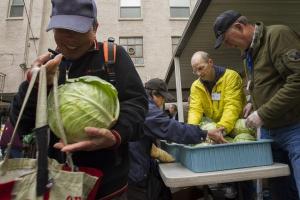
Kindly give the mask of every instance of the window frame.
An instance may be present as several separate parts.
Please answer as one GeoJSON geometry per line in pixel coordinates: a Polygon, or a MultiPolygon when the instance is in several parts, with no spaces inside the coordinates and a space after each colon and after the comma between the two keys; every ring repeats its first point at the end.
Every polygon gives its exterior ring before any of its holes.
{"type": "Polygon", "coordinates": [[[187,0],[189,5],[187,6],[171,6],[171,1],[173,0],[169,0],[169,12],[170,20],[188,20],[191,14],[191,0],[187,0]],[[189,14],[187,17],[171,16],[171,12],[172,8],[188,8],[189,14]]]}
{"type": "Polygon", "coordinates": [[[14,0],[9,0],[8,9],[7,15],[7,19],[24,19],[24,14],[25,4],[22,0],[23,4],[21,5],[22,4],[18,5],[19,4],[13,5],[14,0]],[[11,16],[11,12],[13,8],[14,7],[20,7],[24,8],[22,10],[22,16],[11,16]]]}
{"type": "Polygon", "coordinates": [[[123,47],[128,54],[130,57],[135,67],[143,67],[145,63],[144,56],[144,40],[143,36],[119,36],[119,45],[123,47]],[[139,57],[132,57],[130,53],[128,51],[128,46],[141,46],[141,56],[139,57]],[[135,39],[133,40],[140,39],[141,39],[141,44],[137,44],[136,42],[133,44],[129,44],[128,40],[130,39],[135,39]],[[135,60],[135,58],[141,58],[143,59],[143,63],[137,63],[133,60],[135,60]],[[124,45],[121,41],[122,39],[126,39],[126,45],[124,45]],[[127,47],[125,49],[124,46],[125,46],[127,47]]]}
{"type": "Polygon", "coordinates": [[[143,20],[142,15],[143,15],[142,4],[142,0],[139,0],[140,4],[140,6],[121,6],[121,2],[122,0],[117,1],[119,2],[118,10],[119,16],[119,21],[141,21],[143,20]],[[140,17],[121,17],[121,9],[124,8],[140,8],[140,17]]]}

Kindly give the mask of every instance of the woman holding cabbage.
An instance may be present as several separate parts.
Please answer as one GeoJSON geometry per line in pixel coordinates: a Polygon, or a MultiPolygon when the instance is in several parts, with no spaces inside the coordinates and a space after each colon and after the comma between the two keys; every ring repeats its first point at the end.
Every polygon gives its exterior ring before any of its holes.
{"type": "MultiPolygon", "coordinates": [[[[87,135],[85,140],[66,145],[62,143],[51,133],[49,149],[49,156],[63,162],[62,156],[62,152],[73,152],[72,157],[75,165],[96,168],[102,170],[104,175],[101,186],[97,192],[97,199],[126,199],[127,180],[129,167],[128,148],[128,142],[139,138],[143,133],[143,125],[148,106],[147,99],[142,83],[132,62],[125,50],[121,47],[117,46],[116,53],[116,62],[113,67],[116,75],[116,82],[117,98],[120,104],[118,117],[110,127],[105,128],[101,128],[97,124],[93,127],[85,127],[83,134],[87,135]],[[54,144],[57,149],[52,148],[54,144]]],[[[64,84],[67,79],[79,78],[83,76],[90,76],[88,82],[94,82],[95,76],[104,79],[107,77],[106,71],[102,70],[104,62],[104,57],[102,47],[103,44],[96,41],[96,32],[98,27],[97,18],[97,10],[95,2],[90,0],[70,1],[52,0],[52,13],[49,25],[47,30],[53,30],[57,49],[61,54],[57,55],[53,60],[50,60],[50,54],[47,53],[39,57],[33,64],[34,69],[44,64],[47,69],[47,77],[50,89],[54,72],[59,68],[59,84],[64,84]]],[[[34,88],[21,120],[19,132],[30,132],[34,128],[36,105],[37,88],[34,88]]],[[[29,84],[26,80],[20,85],[18,92],[13,100],[10,116],[11,121],[15,124],[24,98],[24,96],[29,84]]],[[[94,114],[84,117],[78,123],[78,128],[83,126],[94,114]]],[[[84,93],[87,97],[91,95],[89,90],[85,90],[82,95],[76,103],[80,105],[82,100],[86,99],[84,93]]],[[[90,99],[90,103],[102,105],[101,98],[90,99]]],[[[74,115],[75,110],[69,110],[62,114],[74,115]]],[[[84,110],[87,114],[95,110],[84,110]]],[[[64,97],[64,92],[58,94],[64,97]]],[[[71,123],[74,119],[67,122],[71,123]]]]}

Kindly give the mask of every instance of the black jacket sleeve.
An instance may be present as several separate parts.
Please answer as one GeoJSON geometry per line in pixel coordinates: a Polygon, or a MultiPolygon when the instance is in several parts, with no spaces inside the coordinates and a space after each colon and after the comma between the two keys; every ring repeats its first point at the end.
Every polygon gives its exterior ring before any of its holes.
{"type": "Polygon", "coordinates": [[[134,141],[140,138],[143,134],[143,126],[146,114],[148,110],[148,103],[146,94],[141,80],[129,56],[126,52],[123,47],[119,46],[117,48],[116,65],[115,69],[116,77],[116,87],[118,91],[118,95],[120,103],[120,113],[118,121],[114,128],[120,134],[122,143],[130,141],[134,141]]]}
{"type": "MultiPolygon", "coordinates": [[[[37,99],[37,89],[35,88],[34,87],[29,98],[22,117],[19,124],[18,131],[20,133],[29,133],[34,128],[35,124],[36,107],[37,99]]],[[[25,81],[23,82],[22,82],[17,93],[14,97],[12,103],[11,101],[10,110],[10,119],[14,127],[16,123],[26,94],[27,89],[29,85],[29,82],[25,81]]]]}

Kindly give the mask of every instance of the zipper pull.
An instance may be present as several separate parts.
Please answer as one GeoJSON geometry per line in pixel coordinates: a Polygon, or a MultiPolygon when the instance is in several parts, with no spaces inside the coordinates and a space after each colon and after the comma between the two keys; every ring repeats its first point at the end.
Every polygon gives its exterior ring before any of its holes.
{"type": "Polygon", "coordinates": [[[69,77],[68,74],[69,76],[69,68],[67,69],[66,70],[65,80],[68,81],[69,77]]]}
{"type": "Polygon", "coordinates": [[[249,91],[251,86],[251,80],[248,80],[246,90],[249,91]]]}
{"type": "Polygon", "coordinates": [[[72,66],[72,63],[70,63],[70,64],[66,69],[65,81],[68,81],[69,79],[69,72],[72,66]]]}

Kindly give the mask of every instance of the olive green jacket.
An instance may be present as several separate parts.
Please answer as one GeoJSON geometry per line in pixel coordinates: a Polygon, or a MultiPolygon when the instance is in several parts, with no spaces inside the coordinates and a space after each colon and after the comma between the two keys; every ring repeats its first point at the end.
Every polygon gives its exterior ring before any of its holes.
{"type": "Polygon", "coordinates": [[[266,128],[277,128],[300,122],[300,36],[294,31],[287,26],[281,25],[264,26],[260,21],[256,26],[255,34],[251,46],[254,69],[251,78],[250,92],[254,108],[262,119],[266,128]]]}

